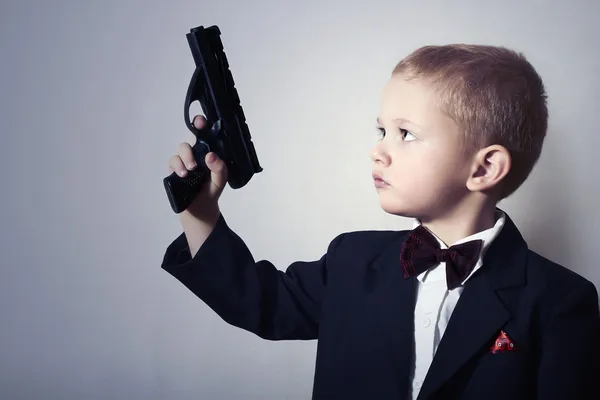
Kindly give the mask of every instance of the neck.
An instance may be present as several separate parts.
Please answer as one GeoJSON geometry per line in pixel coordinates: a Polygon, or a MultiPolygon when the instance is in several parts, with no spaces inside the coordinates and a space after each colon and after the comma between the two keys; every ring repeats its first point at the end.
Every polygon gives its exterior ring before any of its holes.
{"type": "Polygon", "coordinates": [[[472,203],[466,203],[434,218],[424,218],[420,219],[422,225],[428,229],[441,239],[448,247],[464,238],[485,230],[492,228],[495,224],[495,214],[496,208],[495,204],[487,203],[477,205],[472,203]]]}

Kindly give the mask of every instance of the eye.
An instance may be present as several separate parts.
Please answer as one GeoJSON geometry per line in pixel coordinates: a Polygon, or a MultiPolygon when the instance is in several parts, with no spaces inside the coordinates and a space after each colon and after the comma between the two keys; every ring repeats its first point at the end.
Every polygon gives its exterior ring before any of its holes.
{"type": "Polygon", "coordinates": [[[411,141],[416,139],[416,137],[409,131],[405,129],[400,128],[400,132],[402,136],[403,141],[411,141]]]}
{"type": "MultiPolygon", "coordinates": [[[[409,141],[416,140],[416,136],[412,133],[406,129],[398,128],[399,131],[401,136],[402,141],[409,141]]],[[[386,133],[385,129],[383,127],[377,126],[376,125],[376,129],[378,132],[378,136],[379,140],[381,140],[385,137],[386,133]]]]}

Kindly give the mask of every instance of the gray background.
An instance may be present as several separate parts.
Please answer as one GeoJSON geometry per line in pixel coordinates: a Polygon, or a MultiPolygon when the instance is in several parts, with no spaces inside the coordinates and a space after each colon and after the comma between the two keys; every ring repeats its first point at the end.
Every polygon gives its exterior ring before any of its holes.
{"type": "Polygon", "coordinates": [[[0,107],[2,182],[0,220],[2,226],[0,296],[0,399],[306,399],[310,397],[316,342],[268,342],[224,323],[207,307],[159,267],[166,247],[181,231],[178,220],[170,209],[162,185],[168,159],[190,135],[183,123],[183,99],[194,68],[185,35],[194,26],[218,24],[264,172],[241,191],[225,190],[221,207],[232,228],[244,239],[257,259],[267,258],[284,270],[294,260],[319,258],[335,234],[353,229],[409,229],[411,221],[387,215],[380,209],[371,181],[369,151],[376,141],[375,123],[381,90],[397,60],[424,44],[463,42],[505,45],[524,52],[542,74],[548,89],[551,123],[543,155],[531,178],[519,192],[501,204],[518,225],[531,248],[600,284],[598,237],[598,96],[600,90],[599,5],[598,1],[356,1],[288,1],[28,1],[3,1],[0,6],[0,107]]]}

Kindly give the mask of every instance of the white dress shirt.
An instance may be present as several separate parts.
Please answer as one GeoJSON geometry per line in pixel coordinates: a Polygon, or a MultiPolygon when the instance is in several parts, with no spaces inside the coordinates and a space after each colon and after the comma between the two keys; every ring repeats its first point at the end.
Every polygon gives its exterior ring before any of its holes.
{"type": "MultiPolygon", "coordinates": [[[[463,285],[482,265],[482,260],[491,243],[498,235],[505,223],[505,214],[499,209],[496,213],[496,222],[494,227],[462,239],[451,245],[479,239],[483,240],[483,246],[477,263],[470,275],[456,288],[452,290],[447,290],[446,277],[446,263],[442,262],[417,276],[416,301],[414,313],[414,345],[412,377],[412,399],[416,399],[420,390],[441,339],[456,305],[463,290],[463,285]]],[[[449,247],[433,233],[443,250],[449,247]]],[[[415,220],[413,229],[420,225],[419,221],[415,220]]]]}

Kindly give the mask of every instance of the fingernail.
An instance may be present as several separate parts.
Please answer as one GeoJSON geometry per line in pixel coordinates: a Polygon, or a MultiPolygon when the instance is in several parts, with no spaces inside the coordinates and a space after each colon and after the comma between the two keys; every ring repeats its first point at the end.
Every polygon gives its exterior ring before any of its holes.
{"type": "Polygon", "coordinates": [[[188,169],[193,169],[195,168],[197,164],[194,162],[190,162],[188,165],[188,169]]]}
{"type": "Polygon", "coordinates": [[[186,170],[180,170],[179,173],[180,176],[182,177],[186,175],[186,170]]]}
{"type": "Polygon", "coordinates": [[[215,153],[210,153],[207,160],[209,164],[210,163],[211,164],[216,161],[216,157],[215,153]]]}

